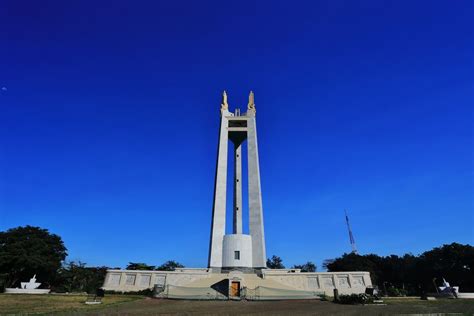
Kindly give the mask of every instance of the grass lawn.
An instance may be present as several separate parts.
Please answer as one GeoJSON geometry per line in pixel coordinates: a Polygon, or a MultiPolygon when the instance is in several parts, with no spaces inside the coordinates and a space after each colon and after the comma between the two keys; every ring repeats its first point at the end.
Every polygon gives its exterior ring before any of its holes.
{"type": "Polygon", "coordinates": [[[440,299],[433,301],[428,301],[417,298],[384,298],[384,302],[387,303],[387,307],[391,312],[404,313],[460,313],[468,315],[474,315],[474,299],[440,299]]]}
{"type": "Polygon", "coordinates": [[[81,312],[81,313],[94,310],[121,303],[136,301],[144,298],[139,296],[111,295],[105,297],[101,305],[88,305],[84,304],[87,297],[86,295],[29,295],[23,294],[19,295],[11,294],[0,294],[0,315],[24,315],[28,314],[43,315],[48,315],[57,312],[81,312]]]}
{"type": "Polygon", "coordinates": [[[432,314],[437,313],[474,315],[474,300],[461,299],[457,300],[446,299],[433,301],[423,301],[415,298],[411,299],[385,299],[386,306],[345,305],[335,304],[331,302],[314,300],[270,301],[193,301],[153,299],[136,296],[112,295],[106,295],[102,305],[88,306],[84,304],[86,296],[80,295],[14,295],[0,294],[0,315],[26,315],[30,314],[41,315],[96,315],[159,315],[163,314],[184,315],[207,315],[211,314],[240,315],[244,314],[263,315],[363,315],[408,314],[432,314]]]}

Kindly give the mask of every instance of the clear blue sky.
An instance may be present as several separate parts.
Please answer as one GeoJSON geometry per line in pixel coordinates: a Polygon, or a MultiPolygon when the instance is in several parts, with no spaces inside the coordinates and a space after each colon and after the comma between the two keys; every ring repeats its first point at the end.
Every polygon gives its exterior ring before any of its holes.
{"type": "Polygon", "coordinates": [[[246,107],[248,91],[255,90],[256,100],[267,253],[280,255],[287,266],[311,260],[318,264],[350,250],[343,209],[348,209],[360,253],[394,254],[419,253],[448,242],[474,243],[474,175],[473,154],[474,100],[473,1],[234,1],[1,1],[0,10],[0,230],[28,224],[44,227],[61,236],[69,250],[69,260],[81,260],[91,265],[124,266],[130,261],[158,264],[171,258],[192,267],[206,267],[210,228],[221,91],[228,90],[230,107],[246,107]]]}

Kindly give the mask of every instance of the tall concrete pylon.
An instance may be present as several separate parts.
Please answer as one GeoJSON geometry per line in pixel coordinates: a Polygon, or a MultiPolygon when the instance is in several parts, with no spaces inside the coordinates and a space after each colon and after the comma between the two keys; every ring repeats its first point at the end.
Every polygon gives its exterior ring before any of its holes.
{"type": "Polygon", "coordinates": [[[254,270],[266,267],[266,258],[262,203],[256,125],[256,111],[253,92],[250,92],[247,112],[241,115],[240,109],[236,109],[234,113],[230,113],[226,91],[223,92],[221,107],[221,116],[214,195],[208,267],[214,272],[219,272],[223,270],[254,270]],[[225,234],[226,220],[228,149],[229,140],[234,144],[233,215],[233,229],[232,234],[225,234]],[[242,221],[242,144],[247,139],[248,190],[249,210],[249,234],[243,234],[242,221]]]}

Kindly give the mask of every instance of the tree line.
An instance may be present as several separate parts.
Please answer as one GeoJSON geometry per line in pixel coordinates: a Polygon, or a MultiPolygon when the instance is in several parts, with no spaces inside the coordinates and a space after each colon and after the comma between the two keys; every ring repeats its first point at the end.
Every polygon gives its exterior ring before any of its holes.
{"type": "MultiPolygon", "coordinates": [[[[285,265],[283,264],[283,260],[278,256],[274,255],[270,258],[268,258],[266,264],[268,269],[285,269],[285,265]]],[[[317,268],[317,266],[312,262],[310,261],[306,262],[306,263],[292,266],[291,269],[300,269],[302,273],[303,272],[316,272],[317,268]]]]}
{"type": "MultiPolygon", "coordinates": [[[[370,272],[372,283],[388,296],[421,295],[428,292],[436,292],[435,286],[441,286],[444,278],[452,286],[459,286],[461,292],[474,292],[474,247],[470,245],[464,245],[457,243],[452,243],[440,246],[416,256],[412,254],[381,256],[374,254],[361,255],[354,253],[345,253],[340,257],[325,261],[322,266],[329,272],[360,271],[370,272]]],[[[267,268],[280,269],[285,268],[283,261],[279,256],[273,255],[267,262],[267,268]]],[[[303,272],[316,272],[316,266],[311,262],[301,265],[294,265],[292,269],[299,269],[303,272]]]]}
{"type": "MultiPolygon", "coordinates": [[[[107,269],[121,269],[117,267],[112,268],[107,266],[91,267],[80,261],[65,261],[67,254],[67,249],[59,236],[39,227],[27,226],[9,229],[0,233],[0,289],[8,287],[19,287],[21,282],[28,281],[35,273],[38,282],[42,283],[41,288],[50,288],[54,292],[84,292],[93,293],[103,285],[107,269]]],[[[142,263],[130,262],[125,269],[132,270],[160,270],[171,271],[184,266],[178,262],[171,260],[157,266],[152,266],[142,263]]]]}
{"type": "Polygon", "coordinates": [[[427,292],[436,292],[435,285],[442,286],[443,278],[453,286],[459,286],[461,292],[474,292],[474,247],[470,245],[464,245],[457,243],[450,243],[433,249],[416,256],[412,254],[383,256],[379,256],[375,254],[361,255],[350,253],[326,262],[325,266],[329,272],[348,271],[370,271],[373,284],[378,286],[380,290],[390,295],[420,295],[427,292]]]}
{"type": "MultiPolygon", "coordinates": [[[[361,255],[350,253],[324,263],[323,267],[330,272],[351,271],[367,271],[371,273],[372,283],[390,295],[419,295],[425,292],[434,292],[434,283],[441,285],[443,277],[453,285],[459,285],[462,292],[474,291],[474,246],[452,243],[425,252],[417,256],[412,254],[383,256],[379,256],[375,254],[361,255]]],[[[85,262],[66,261],[67,249],[59,236],[39,227],[27,226],[9,229],[0,233],[0,287],[18,287],[21,282],[28,281],[35,273],[42,287],[49,288],[56,292],[87,292],[91,293],[102,286],[108,267],[104,266],[96,267],[88,267],[85,262]]],[[[138,262],[129,262],[125,269],[132,270],[151,270],[172,271],[185,266],[178,262],[171,260],[157,266],[138,262]]],[[[285,268],[283,261],[279,256],[273,255],[267,262],[267,268],[280,269],[285,268]]],[[[318,269],[315,264],[310,261],[299,265],[293,265],[291,269],[299,269],[303,272],[314,272],[318,269]]]]}

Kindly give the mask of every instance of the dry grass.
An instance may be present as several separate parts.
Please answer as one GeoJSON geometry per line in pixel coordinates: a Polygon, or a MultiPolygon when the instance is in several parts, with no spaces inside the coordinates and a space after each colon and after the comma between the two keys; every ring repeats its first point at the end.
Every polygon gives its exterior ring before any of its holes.
{"type": "Polygon", "coordinates": [[[474,314],[474,300],[452,300],[422,301],[418,299],[408,300],[387,300],[388,305],[382,306],[342,305],[329,302],[314,300],[268,301],[255,302],[247,301],[188,301],[147,299],[110,307],[87,314],[100,316],[107,315],[113,316],[138,315],[254,315],[355,315],[422,314],[459,313],[469,315],[474,314]]]}
{"type": "Polygon", "coordinates": [[[86,295],[26,295],[4,294],[0,294],[0,315],[27,315],[31,314],[38,315],[47,315],[58,312],[86,312],[125,302],[130,302],[138,299],[142,299],[142,297],[119,295],[110,295],[105,297],[101,305],[88,305],[84,304],[87,297],[86,295]]]}
{"type": "Polygon", "coordinates": [[[84,304],[86,296],[78,295],[10,295],[2,294],[0,298],[0,315],[48,315],[52,314],[59,315],[112,315],[116,316],[135,315],[160,315],[164,314],[173,315],[308,315],[374,315],[397,314],[418,314],[457,313],[469,315],[474,314],[474,300],[450,300],[424,301],[417,299],[386,299],[387,306],[364,306],[342,305],[314,300],[288,301],[265,301],[261,302],[239,301],[192,301],[151,299],[135,296],[107,295],[104,299],[104,304],[97,306],[88,306],[84,304]]]}

